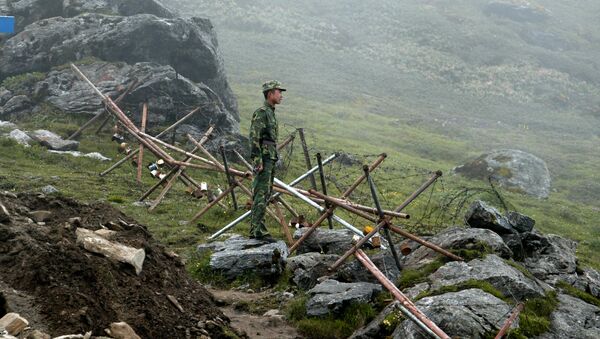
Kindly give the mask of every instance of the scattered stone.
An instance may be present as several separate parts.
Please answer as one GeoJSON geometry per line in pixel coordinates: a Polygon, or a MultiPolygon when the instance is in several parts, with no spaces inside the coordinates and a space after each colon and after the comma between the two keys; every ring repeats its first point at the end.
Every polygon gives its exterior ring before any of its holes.
{"type": "Polygon", "coordinates": [[[47,185],[47,186],[42,187],[41,191],[45,194],[48,195],[52,194],[59,193],[59,190],[55,188],[55,187],[51,185],[47,185]]]}
{"type": "Polygon", "coordinates": [[[33,142],[33,139],[28,135],[24,132],[18,129],[14,129],[8,134],[9,138],[15,140],[17,143],[26,147],[29,147],[31,142],[33,142]]]}
{"type": "Polygon", "coordinates": [[[79,142],[72,140],[63,140],[61,137],[54,133],[46,130],[36,130],[30,134],[30,137],[39,143],[43,146],[51,150],[62,151],[75,151],[79,146],[79,142]]]}
{"type": "Polygon", "coordinates": [[[38,210],[36,211],[30,212],[29,215],[35,222],[45,222],[50,220],[52,216],[52,212],[44,210],[38,210]]]}
{"type": "Polygon", "coordinates": [[[50,153],[59,154],[65,154],[70,155],[76,157],[85,157],[100,161],[110,161],[111,159],[104,156],[100,153],[98,152],[84,153],[77,151],[63,151],[49,150],[50,153]]]}
{"type": "Polygon", "coordinates": [[[514,229],[520,233],[531,232],[535,224],[535,220],[534,220],[528,216],[522,214],[514,211],[508,212],[507,218],[509,222],[514,229]]]}
{"type": "Polygon", "coordinates": [[[576,277],[577,262],[576,251],[577,243],[572,240],[566,239],[557,235],[543,235],[532,232],[528,232],[523,234],[522,240],[526,255],[524,262],[524,266],[536,277],[551,284],[555,284],[559,280],[571,280],[576,277]]]}
{"type": "Polygon", "coordinates": [[[398,308],[399,301],[394,301],[388,305],[368,324],[366,326],[355,331],[349,339],[374,339],[385,338],[391,334],[390,328],[394,324],[385,324],[386,320],[395,312],[400,312],[398,308]]]}
{"type": "Polygon", "coordinates": [[[278,241],[273,243],[269,243],[256,239],[249,239],[238,235],[224,241],[198,245],[197,249],[200,253],[212,252],[209,264],[212,270],[219,272],[225,277],[232,280],[245,273],[252,273],[268,280],[275,279],[283,273],[288,253],[287,245],[282,241],[278,241]]]}
{"type": "Polygon", "coordinates": [[[354,302],[361,303],[368,303],[382,290],[381,285],[362,282],[358,283],[343,283],[330,279],[324,281],[308,291],[309,299],[306,305],[307,314],[310,316],[323,316],[332,313],[338,313],[342,311],[344,307],[354,302]]]}
{"type": "Polygon", "coordinates": [[[141,207],[147,207],[152,205],[152,203],[147,201],[135,201],[131,203],[132,206],[141,207]]]}
{"type": "MultiPolygon", "coordinates": [[[[442,231],[428,240],[428,241],[441,247],[447,250],[454,249],[479,249],[483,245],[487,246],[491,251],[504,258],[511,258],[512,252],[507,246],[498,234],[488,229],[456,227],[453,227],[442,231]]],[[[415,269],[423,267],[432,262],[442,255],[425,246],[420,246],[403,259],[403,265],[408,268],[415,269]]]]}
{"type": "Polygon", "coordinates": [[[107,334],[116,339],[142,339],[135,332],[131,327],[131,326],[124,322],[119,322],[117,323],[111,323],[110,328],[106,330],[107,334]]]}
{"type": "Polygon", "coordinates": [[[499,257],[492,254],[483,259],[475,259],[467,263],[463,262],[450,262],[441,267],[435,272],[429,276],[431,283],[431,290],[435,290],[445,286],[456,285],[471,280],[478,280],[488,282],[505,295],[509,296],[522,300],[528,297],[538,297],[544,295],[544,290],[534,281],[525,276],[523,273],[506,263],[499,257]]]}
{"type": "MultiPolygon", "coordinates": [[[[461,291],[424,298],[416,302],[416,306],[447,334],[454,338],[484,338],[486,334],[498,331],[498,327],[511,309],[507,303],[498,298],[479,289],[469,289],[461,291]]],[[[393,339],[428,338],[421,329],[410,320],[404,320],[396,329],[392,335],[393,339]]]]}
{"type": "Polygon", "coordinates": [[[0,328],[4,328],[8,333],[10,335],[18,335],[28,326],[29,322],[18,314],[16,313],[6,313],[0,320],[0,328]]]}
{"type": "Polygon", "coordinates": [[[318,283],[317,279],[320,277],[329,275],[328,267],[334,263],[339,257],[338,255],[328,254],[322,254],[314,252],[310,252],[308,253],[300,254],[287,259],[287,267],[293,274],[292,280],[300,289],[307,290],[312,288],[318,283]]]}
{"type": "Polygon", "coordinates": [[[17,126],[13,123],[6,121],[1,121],[0,119],[0,129],[15,129],[16,127],[17,126]]]}
{"type": "Polygon", "coordinates": [[[185,313],[183,308],[176,298],[175,297],[171,295],[167,295],[167,299],[182,313],[185,313]]]}
{"type": "MultiPolygon", "coordinates": [[[[315,252],[327,254],[336,254],[340,255],[345,253],[351,246],[354,233],[345,229],[337,229],[331,230],[324,228],[318,228],[298,247],[297,252],[299,254],[310,252],[315,252]]],[[[303,227],[294,232],[293,239],[298,239],[307,231],[303,227]]]]}
{"type": "Polygon", "coordinates": [[[489,206],[484,202],[479,199],[471,204],[465,216],[466,223],[471,227],[489,229],[499,234],[506,234],[514,232],[509,222],[496,208],[489,206]]]}
{"type": "Polygon", "coordinates": [[[267,324],[270,326],[276,326],[285,322],[285,316],[281,313],[279,309],[271,309],[264,313],[263,316],[264,317],[268,318],[268,320],[267,324]]]}
{"type": "Polygon", "coordinates": [[[84,246],[83,247],[87,250],[94,253],[102,254],[111,259],[130,264],[134,267],[137,275],[141,273],[142,268],[145,257],[145,253],[144,249],[137,249],[117,243],[111,242],[96,234],[93,231],[82,228],[77,228],[76,231],[77,239],[77,243],[84,246]]]}
{"type": "Polygon", "coordinates": [[[540,338],[600,338],[600,308],[589,304],[577,298],[563,294],[558,295],[559,304],[557,308],[551,315],[551,328],[549,332],[540,336],[540,338]]]}
{"type": "Polygon", "coordinates": [[[549,194],[551,182],[550,173],[545,162],[541,159],[531,154],[518,150],[497,150],[481,156],[469,163],[455,168],[455,172],[470,178],[485,180],[487,181],[490,177],[504,187],[510,190],[521,192],[531,195],[538,198],[547,198],[549,194]]]}
{"type": "Polygon", "coordinates": [[[50,335],[45,333],[38,330],[35,330],[31,332],[31,333],[27,335],[26,339],[51,339],[51,337],[50,335]]]}

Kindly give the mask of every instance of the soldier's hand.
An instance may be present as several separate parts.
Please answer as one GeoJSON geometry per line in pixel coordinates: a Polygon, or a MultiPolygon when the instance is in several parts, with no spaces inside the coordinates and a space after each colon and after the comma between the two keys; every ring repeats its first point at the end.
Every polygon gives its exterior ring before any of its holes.
{"type": "Polygon", "coordinates": [[[260,164],[255,166],[253,170],[254,173],[257,174],[262,172],[263,168],[263,164],[262,163],[260,164]]]}

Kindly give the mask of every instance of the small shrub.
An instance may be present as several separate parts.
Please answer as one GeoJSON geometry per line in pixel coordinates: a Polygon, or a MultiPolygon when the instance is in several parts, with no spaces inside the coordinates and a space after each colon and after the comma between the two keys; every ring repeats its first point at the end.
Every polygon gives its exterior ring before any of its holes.
{"type": "Polygon", "coordinates": [[[125,202],[125,199],[123,197],[117,196],[110,196],[106,199],[110,202],[112,202],[120,204],[125,202]]]}
{"type": "Polygon", "coordinates": [[[550,314],[554,311],[558,304],[557,294],[553,291],[547,293],[544,297],[533,298],[526,301],[523,310],[519,316],[519,328],[511,331],[510,338],[534,337],[542,334],[548,331],[550,327],[550,314]]]}
{"type": "Polygon", "coordinates": [[[30,73],[26,73],[6,78],[3,82],[1,86],[11,91],[21,95],[27,94],[27,89],[45,78],[45,74],[38,72],[32,72],[30,73]]]}
{"type": "Polygon", "coordinates": [[[306,318],[307,314],[306,313],[306,302],[308,298],[303,295],[291,301],[287,304],[285,312],[287,319],[293,322],[296,322],[302,319],[306,318]]]}

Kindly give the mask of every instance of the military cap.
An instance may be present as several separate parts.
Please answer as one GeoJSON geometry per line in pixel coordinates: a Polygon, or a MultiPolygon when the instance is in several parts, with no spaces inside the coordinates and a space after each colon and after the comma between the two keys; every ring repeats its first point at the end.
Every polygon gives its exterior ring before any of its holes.
{"type": "Polygon", "coordinates": [[[287,91],[285,90],[287,89],[283,88],[282,83],[276,80],[272,80],[265,82],[262,86],[262,91],[264,92],[269,91],[274,89],[278,89],[282,91],[287,91]]]}

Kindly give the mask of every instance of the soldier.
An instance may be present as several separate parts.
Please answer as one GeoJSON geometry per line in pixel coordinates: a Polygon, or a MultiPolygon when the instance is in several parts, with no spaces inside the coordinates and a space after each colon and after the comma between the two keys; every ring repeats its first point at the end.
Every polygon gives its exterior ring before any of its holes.
{"type": "Polygon", "coordinates": [[[251,157],[253,164],[254,179],[252,184],[253,192],[253,200],[251,216],[250,238],[263,239],[267,241],[274,241],[267,229],[264,223],[264,218],[269,199],[271,195],[273,181],[275,173],[275,165],[278,159],[277,149],[278,125],[275,113],[275,105],[280,104],[283,98],[282,92],[286,90],[279,81],[272,80],[262,84],[262,89],[265,100],[263,106],[256,110],[253,115],[250,129],[251,157]]]}

